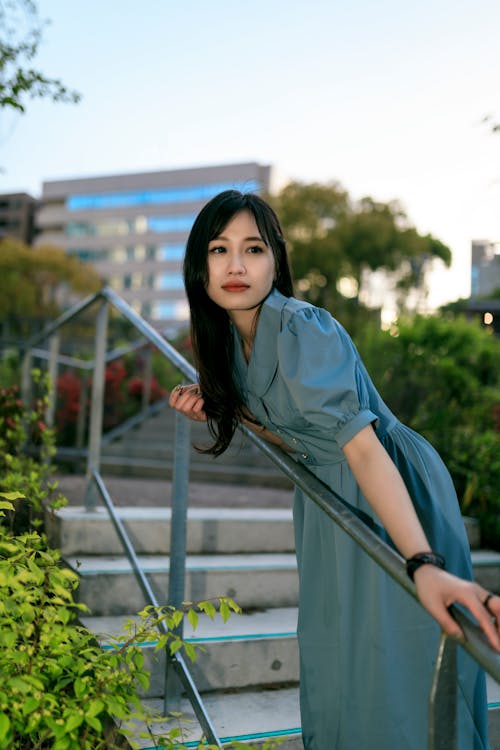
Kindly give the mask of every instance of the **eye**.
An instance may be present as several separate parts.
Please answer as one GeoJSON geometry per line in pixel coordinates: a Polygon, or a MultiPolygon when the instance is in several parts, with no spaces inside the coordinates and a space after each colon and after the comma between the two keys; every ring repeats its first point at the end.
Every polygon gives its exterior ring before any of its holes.
{"type": "Polygon", "coordinates": [[[254,254],[262,253],[264,252],[264,248],[258,245],[254,245],[247,248],[247,252],[254,254]]]}
{"type": "Polygon", "coordinates": [[[209,247],[209,253],[218,254],[226,252],[226,248],[223,246],[212,246],[214,247],[209,247]]]}

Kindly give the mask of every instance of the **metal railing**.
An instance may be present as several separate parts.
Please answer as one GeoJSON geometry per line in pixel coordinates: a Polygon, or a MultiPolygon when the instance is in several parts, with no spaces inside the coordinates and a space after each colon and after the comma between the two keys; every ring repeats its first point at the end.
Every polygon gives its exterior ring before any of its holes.
{"type": "MultiPolygon", "coordinates": [[[[49,338],[48,369],[55,383],[58,361],[64,361],[59,353],[59,329],[94,304],[100,303],[97,316],[94,359],[90,365],[94,372],[91,398],[89,444],[87,455],[87,479],[86,508],[91,511],[95,506],[97,492],[107,509],[147,601],[155,607],[158,603],[99,472],[101,444],[108,306],[112,305],[191,382],[196,382],[196,371],[162,336],[111,289],[105,288],[67,312],[27,342],[23,363],[22,385],[25,399],[30,397],[29,376],[33,357],[39,344],[49,338]]],[[[275,463],[278,468],[337,524],[382,568],[418,602],[415,586],[407,577],[403,558],[372,531],[347,507],[343,499],[303,466],[277,448],[264,441],[243,425],[241,429],[247,438],[275,463]]],[[[429,704],[428,750],[456,750],[456,713],[457,697],[456,654],[457,644],[443,633],[440,640],[429,704]]],[[[169,603],[178,606],[182,603],[184,594],[188,467],[190,446],[188,421],[176,414],[176,441],[173,482],[170,567],[169,578],[169,603]]],[[[481,629],[456,607],[452,606],[449,611],[464,631],[466,640],[461,646],[496,680],[500,683],[500,656],[489,645],[481,629]]],[[[170,691],[174,704],[178,698],[172,683],[171,674],[173,668],[180,679],[208,741],[222,747],[182,656],[178,653],[167,658],[166,700],[170,691]]]]}

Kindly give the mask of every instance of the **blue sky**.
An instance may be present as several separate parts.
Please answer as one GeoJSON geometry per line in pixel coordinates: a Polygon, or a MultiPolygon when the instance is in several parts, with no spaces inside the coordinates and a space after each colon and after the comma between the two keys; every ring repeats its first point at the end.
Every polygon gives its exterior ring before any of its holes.
{"type": "Polygon", "coordinates": [[[39,196],[43,180],[250,160],[273,164],[281,178],[341,182],[356,199],[368,194],[380,200],[399,199],[420,232],[431,232],[452,247],[454,259],[452,272],[434,274],[430,299],[435,302],[469,293],[470,239],[483,237],[500,242],[500,135],[491,135],[480,119],[489,113],[500,119],[500,3],[496,0],[421,0],[418,4],[405,0],[255,0],[251,3],[221,0],[106,0],[39,0],[41,16],[51,19],[37,63],[46,74],[60,77],[84,95],[79,106],[32,102],[25,116],[2,111],[0,122],[0,192],[25,190],[39,196]]]}

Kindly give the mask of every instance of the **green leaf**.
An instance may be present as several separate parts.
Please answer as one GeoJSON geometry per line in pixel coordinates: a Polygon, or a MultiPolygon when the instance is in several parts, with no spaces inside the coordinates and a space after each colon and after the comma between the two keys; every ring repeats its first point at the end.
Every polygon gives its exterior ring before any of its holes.
{"type": "Polygon", "coordinates": [[[140,669],[143,667],[144,663],[144,656],[142,652],[142,651],[137,650],[133,657],[133,660],[136,667],[140,669]]]}
{"type": "Polygon", "coordinates": [[[0,713],[0,741],[4,741],[7,737],[10,727],[11,723],[9,717],[4,713],[0,713]]]}
{"type": "Polygon", "coordinates": [[[78,678],[75,680],[74,687],[74,692],[76,697],[78,698],[82,698],[86,691],[86,686],[82,679],[78,678]]]}
{"type": "Polygon", "coordinates": [[[185,651],[192,663],[196,660],[196,651],[194,647],[191,643],[185,642],[184,645],[185,651]]]}
{"type": "Polygon", "coordinates": [[[86,716],[85,719],[86,723],[91,727],[97,732],[102,732],[102,725],[100,721],[97,717],[93,716],[86,716]]]}
{"type": "MultiPolygon", "coordinates": [[[[26,496],[21,493],[15,491],[13,492],[0,492],[0,497],[2,497],[6,499],[7,500],[12,501],[20,499],[27,499],[24,497],[26,496]]],[[[2,505],[0,501],[0,507],[6,507],[2,505]]]]}
{"type": "Polygon", "coordinates": [[[77,728],[82,724],[83,720],[83,716],[76,713],[70,715],[65,724],[65,730],[68,734],[72,731],[77,728]]]}
{"type": "Polygon", "coordinates": [[[88,707],[85,713],[86,717],[99,715],[104,709],[104,704],[102,700],[96,699],[91,702],[88,707]]]}
{"type": "Polygon", "coordinates": [[[183,642],[179,639],[177,639],[172,642],[171,642],[169,647],[171,655],[173,655],[182,648],[183,644],[183,642]]]}
{"type": "Polygon", "coordinates": [[[194,609],[190,608],[187,614],[187,618],[193,629],[194,630],[196,630],[199,618],[197,613],[194,609]]]}
{"type": "Polygon", "coordinates": [[[39,706],[40,702],[38,699],[33,696],[30,696],[23,702],[22,711],[25,716],[29,714],[33,711],[39,706]]]}
{"type": "Polygon", "coordinates": [[[199,609],[204,612],[212,619],[214,619],[216,613],[216,609],[213,603],[209,601],[202,601],[198,603],[199,609]]]}
{"type": "Polygon", "coordinates": [[[180,610],[175,610],[172,616],[172,619],[174,623],[174,627],[177,627],[182,622],[184,615],[184,613],[180,610]]]}

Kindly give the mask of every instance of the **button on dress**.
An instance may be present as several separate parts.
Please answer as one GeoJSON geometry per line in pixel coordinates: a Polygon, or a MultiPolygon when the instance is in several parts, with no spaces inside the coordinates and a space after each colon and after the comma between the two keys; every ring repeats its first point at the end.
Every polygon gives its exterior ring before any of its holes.
{"type": "MultiPolygon", "coordinates": [[[[439,625],[307,497],[296,488],[294,503],[294,524],[299,577],[298,637],[300,654],[300,694],[302,731],[305,750],[427,750],[428,701],[439,638],[439,625]]],[[[246,405],[260,423],[280,437],[310,471],[343,497],[355,512],[384,540],[392,544],[381,522],[363,496],[344,457],[341,447],[370,423],[401,474],[431,547],[445,556],[448,570],[466,579],[472,578],[469,547],[452,481],[440,457],[425,439],[398,421],[379,396],[348,334],[328,312],[298,300],[285,297],[274,289],[262,305],[250,361],[246,364],[239,336],[234,328],[235,371],[246,405]]],[[[458,649],[458,750],[488,750],[485,675],[464,650],[458,649]]]]}

